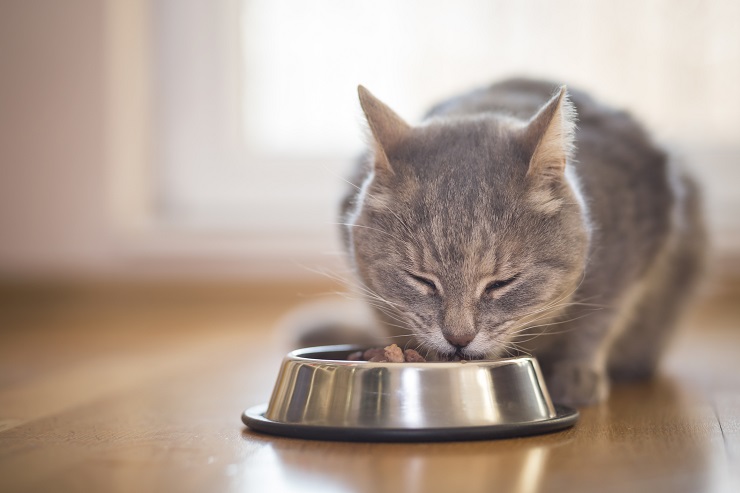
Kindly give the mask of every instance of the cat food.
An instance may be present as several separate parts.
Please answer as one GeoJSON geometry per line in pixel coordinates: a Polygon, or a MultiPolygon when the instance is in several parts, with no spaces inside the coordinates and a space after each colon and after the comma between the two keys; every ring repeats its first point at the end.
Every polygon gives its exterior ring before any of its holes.
{"type": "Polygon", "coordinates": [[[416,350],[412,349],[405,349],[404,352],[405,361],[408,362],[426,362],[426,359],[417,352],[416,350]]]}
{"type": "Polygon", "coordinates": [[[364,351],[358,351],[349,354],[347,359],[351,361],[386,362],[400,363],[407,362],[426,362],[425,358],[416,351],[412,349],[403,350],[395,344],[382,348],[371,348],[364,351]]]}

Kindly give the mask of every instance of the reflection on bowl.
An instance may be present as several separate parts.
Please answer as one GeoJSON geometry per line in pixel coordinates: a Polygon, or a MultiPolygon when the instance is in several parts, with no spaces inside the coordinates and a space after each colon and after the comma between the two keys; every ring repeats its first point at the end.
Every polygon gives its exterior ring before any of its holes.
{"type": "Polygon", "coordinates": [[[283,363],[268,407],[248,410],[243,418],[247,425],[258,430],[287,435],[292,430],[317,432],[313,438],[322,438],[322,430],[337,439],[371,439],[384,436],[388,438],[446,436],[450,434],[474,438],[474,431],[498,431],[497,436],[520,435],[553,430],[572,425],[577,418],[577,412],[552,404],[536,359],[527,357],[485,361],[406,363],[379,363],[347,361],[348,354],[363,348],[356,346],[328,346],[302,349],[289,353],[283,363]],[[461,434],[454,431],[468,430],[461,434]]]}

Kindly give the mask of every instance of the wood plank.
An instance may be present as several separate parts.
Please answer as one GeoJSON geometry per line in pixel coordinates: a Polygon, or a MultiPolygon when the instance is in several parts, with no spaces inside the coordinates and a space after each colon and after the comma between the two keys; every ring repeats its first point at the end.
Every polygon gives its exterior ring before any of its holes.
{"type": "MultiPolygon", "coordinates": [[[[266,330],[287,310],[291,301],[239,300],[170,306],[161,302],[120,310],[87,311],[83,297],[34,328],[60,345],[59,334],[74,335],[78,348],[68,348],[53,370],[33,371],[0,389],[0,414],[7,422],[0,434],[0,491],[299,491],[303,492],[452,491],[579,491],[733,492],[732,470],[737,470],[739,390],[732,381],[722,381],[724,392],[704,385],[711,380],[712,345],[692,355],[705,363],[699,370],[668,366],[671,374],[649,383],[616,387],[609,402],[584,410],[578,426],[565,432],[512,440],[426,444],[364,444],[302,441],[260,435],[245,429],[238,419],[243,408],[268,399],[286,341],[266,330]],[[123,346],[118,352],[110,347],[111,340],[123,346]],[[96,334],[102,326],[112,333],[96,334]],[[145,329],[131,330],[132,322],[145,329]]],[[[36,346],[38,337],[2,333],[15,352],[35,349],[39,358],[53,354],[55,347],[36,346]]],[[[707,340],[701,332],[673,348],[680,353],[693,340],[707,340]]],[[[700,321],[702,329],[717,323],[709,311],[700,321]]],[[[719,330],[709,341],[723,341],[719,330]]],[[[731,360],[723,358],[723,371],[731,360]]]]}

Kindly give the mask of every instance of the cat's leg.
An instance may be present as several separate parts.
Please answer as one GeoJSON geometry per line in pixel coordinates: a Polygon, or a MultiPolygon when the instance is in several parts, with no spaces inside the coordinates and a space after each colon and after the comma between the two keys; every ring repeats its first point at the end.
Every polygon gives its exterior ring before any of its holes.
{"type": "MultiPolygon", "coordinates": [[[[563,331],[561,335],[555,335],[548,345],[538,350],[536,355],[540,358],[551,394],[556,402],[574,405],[585,405],[600,402],[608,396],[610,379],[634,379],[652,375],[673,326],[700,272],[699,244],[686,240],[681,242],[670,241],[643,278],[637,281],[613,304],[607,303],[589,314],[590,307],[582,307],[569,310],[565,316],[573,321],[558,325],[554,331],[563,331]]],[[[546,334],[542,337],[546,340],[551,336],[546,334]]]]}
{"type": "Polygon", "coordinates": [[[608,373],[613,380],[630,380],[650,378],[656,370],[661,356],[676,323],[682,307],[687,299],[694,276],[681,266],[677,265],[675,269],[662,269],[661,276],[652,279],[651,285],[636,310],[629,325],[615,342],[610,351],[608,361],[608,373]]]}
{"type": "Polygon", "coordinates": [[[650,377],[654,374],[664,349],[680,314],[696,285],[702,270],[705,246],[705,235],[698,204],[698,198],[693,183],[684,177],[684,184],[689,193],[685,196],[683,220],[677,222],[677,228],[669,241],[663,254],[657,258],[649,275],[647,289],[635,311],[630,323],[620,335],[611,349],[608,360],[608,370],[611,378],[615,380],[631,380],[650,377]]]}
{"type": "Polygon", "coordinates": [[[542,368],[549,391],[554,402],[574,406],[589,405],[604,401],[609,393],[609,380],[607,372],[607,357],[617,317],[612,309],[594,311],[577,309],[568,311],[563,319],[572,321],[555,325],[552,333],[542,335],[537,346],[532,348],[542,368]]]}
{"type": "Polygon", "coordinates": [[[568,311],[568,318],[579,319],[560,326],[564,334],[552,338],[552,342],[535,354],[541,358],[551,393],[555,401],[578,405],[598,402],[608,395],[610,375],[614,378],[632,378],[649,376],[654,371],[670,331],[701,273],[706,241],[698,190],[695,184],[688,176],[678,174],[676,181],[676,208],[674,212],[674,232],[666,241],[664,251],[658,254],[648,272],[615,301],[599,300],[603,310],[589,317],[586,307],[568,311]]]}
{"type": "Polygon", "coordinates": [[[549,390],[556,402],[573,405],[588,405],[603,401],[609,394],[610,374],[648,374],[654,367],[670,326],[675,319],[680,304],[684,302],[688,292],[684,287],[692,283],[696,269],[689,265],[689,257],[675,257],[678,252],[666,251],[659,255],[653,265],[643,278],[635,282],[613,302],[606,301],[599,307],[576,306],[570,309],[565,316],[570,322],[559,324],[555,330],[563,333],[554,336],[550,344],[535,354],[541,359],[549,390]],[[677,269],[677,261],[687,269],[677,269]]]}
{"type": "MultiPolygon", "coordinates": [[[[620,335],[629,325],[637,306],[644,295],[645,283],[635,280],[628,288],[608,299],[602,298],[598,295],[587,292],[578,293],[576,299],[598,300],[598,303],[586,304],[572,303],[543,336],[534,340],[537,346],[531,346],[542,367],[551,396],[555,402],[574,406],[589,405],[604,401],[608,397],[610,384],[608,372],[608,358],[612,347],[620,335]]],[[[586,286],[594,285],[593,281],[587,279],[586,286]]]]}

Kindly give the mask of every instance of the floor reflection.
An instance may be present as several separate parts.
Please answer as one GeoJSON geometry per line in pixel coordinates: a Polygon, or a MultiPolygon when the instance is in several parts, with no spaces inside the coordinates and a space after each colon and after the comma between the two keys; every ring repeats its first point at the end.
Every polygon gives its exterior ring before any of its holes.
{"type": "Polygon", "coordinates": [[[271,443],[264,443],[249,458],[249,462],[241,467],[237,465],[230,465],[227,474],[232,477],[232,491],[248,492],[267,491],[272,493],[291,492],[295,491],[306,492],[341,493],[354,490],[342,484],[341,479],[326,471],[319,474],[286,461],[271,443]]]}
{"type": "Polygon", "coordinates": [[[464,442],[429,444],[360,444],[329,442],[313,442],[271,438],[246,431],[243,438],[261,443],[261,450],[241,479],[242,486],[268,483],[277,490],[294,488],[303,491],[402,491],[410,493],[418,492],[443,491],[490,492],[494,486],[497,491],[529,493],[538,492],[551,450],[571,441],[566,434],[548,436],[547,443],[543,444],[540,439],[522,439],[476,442],[464,442]],[[278,472],[267,474],[253,469],[271,468],[278,472]]]}
{"type": "Polygon", "coordinates": [[[241,436],[260,452],[242,472],[240,491],[249,491],[248,486],[271,484],[271,491],[290,490],[332,492],[337,491],[391,491],[418,492],[463,490],[467,493],[499,491],[527,493],[551,491],[625,491],[628,485],[638,484],[652,491],[725,491],[727,475],[720,470],[727,465],[720,429],[713,409],[707,400],[673,380],[663,377],[648,383],[616,386],[609,402],[583,410],[580,422],[573,428],[562,432],[520,439],[444,443],[382,444],[328,442],[293,440],[256,434],[246,429],[241,436]]]}

